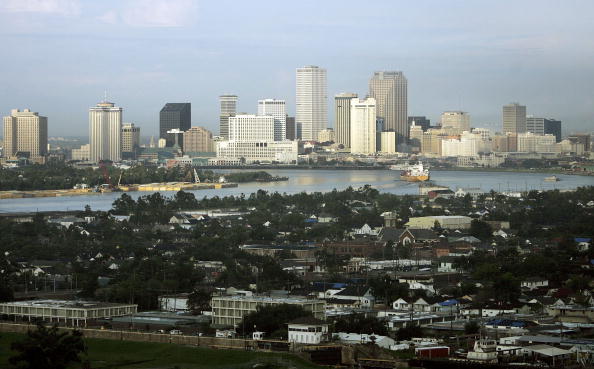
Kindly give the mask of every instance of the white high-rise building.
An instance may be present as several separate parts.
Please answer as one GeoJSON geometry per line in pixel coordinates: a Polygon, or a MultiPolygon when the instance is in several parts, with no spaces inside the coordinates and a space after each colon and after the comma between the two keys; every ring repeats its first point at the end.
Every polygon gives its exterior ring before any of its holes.
{"type": "Polygon", "coordinates": [[[273,116],[269,115],[264,116],[248,114],[240,114],[229,117],[229,141],[246,142],[255,142],[274,141],[275,127],[275,120],[273,116]]]}
{"type": "Polygon", "coordinates": [[[441,127],[444,128],[448,127],[453,128],[459,133],[466,131],[470,131],[470,116],[467,112],[459,111],[447,111],[442,113],[441,118],[441,127]]]}
{"type": "Polygon", "coordinates": [[[316,140],[320,130],[327,128],[328,124],[327,99],[327,78],[326,69],[315,66],[305,66],[296,70],[296,124],[299,138],[303,140],[316,140]]]}
{"type": "Polygon", "coordinates": [[[273,116],[274,120],[274,141],[282,141],[286,139],[286,113],[285,100],[270,99],[258,100],[258,115],[263,116],[268,115],[273,116]]]}
{"type": "Polygon", "coordinates": [[[13,109],[10,116],[5,116],[3,120],[4,122],[4,141],[3,156],[7,158],[20,153],[28,153],[31,160],[38,161],[43,161],[43,157],[47,155],[48,145],[48,128],[47,117],[41,116],[36,112],[33,112],[28,109],[21,111],[17,109],[13,109]]]}
{"type": "Polygon", "coordinates": [[[350,112],[351,126],[350,130],[351,136],[351,153],[356,154],[372,154],[376,152],[376,100],[372,98],[363,99],[355,98],[351,100],[351,114],[350,112]]]}
{"type": "Polygon", "coordinates": [[[122,107],[117,107],[111,102],[103,101],[94,106],[89,109],[89,129],[90,161],[97,162],[102,160],[121,161],[121,141],[122,119],[122,107]]]}
{"type": "Polygon", "coordinates": [[[392,130],[396,132],[398,137],[398,143],[404,142],[409,136],[408,114],[407,107],[407,79],[401,71],[382,71],[375,72],[369,83],[369,96],[376,100],[377,118],[383,119],[384,125],[384,130],[392,130]]]}

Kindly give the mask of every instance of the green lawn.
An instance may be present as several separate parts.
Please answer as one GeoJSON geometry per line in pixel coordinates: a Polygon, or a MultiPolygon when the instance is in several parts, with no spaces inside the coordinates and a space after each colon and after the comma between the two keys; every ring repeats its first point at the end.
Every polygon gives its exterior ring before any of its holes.
{"type": "MultiPolygon", "coordinates": [[[[280,368],[292,367],[301,368],[319,368],[291,354],[285,354],[250,352],[231,350],[216,350],[169,344],[132,342],[96,339],[86,339],[89,351],[89,357],[92,369],[133,368],[171,369],[176,367],[183,369],[205,368],[222,369],[232,368],[234,369],[249,368],[258,363],[269,363],[280,368]]],[[[23,335],[12,333],[0,333],[0,368],[9,368],[8,359],[12,354],[10,347],[11,342],[22,339],[23,335]]]]}

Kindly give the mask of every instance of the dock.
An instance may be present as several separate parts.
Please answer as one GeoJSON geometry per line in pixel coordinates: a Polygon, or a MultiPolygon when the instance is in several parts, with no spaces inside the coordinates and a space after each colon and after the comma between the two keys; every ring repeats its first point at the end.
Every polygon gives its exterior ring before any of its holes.
{"type": "Polygon", "coordinates": [[[47,197],[56,197],[73,196],[101,194],[105,192],[130,192],[143,191],[148,192],[171,191],[187,191],[211,189],[220,189],[238,187],[238,183],[204,183],[182,182],[168,182],[166,183],[134,184],[130,185],[121,185],[113,189],[106,189],[102,191],[97,191],[91,188],[54,190],[40,190],[20,191],[16,190],[8,191],[0,191],[0,199],[38,198],[47,197]]]}

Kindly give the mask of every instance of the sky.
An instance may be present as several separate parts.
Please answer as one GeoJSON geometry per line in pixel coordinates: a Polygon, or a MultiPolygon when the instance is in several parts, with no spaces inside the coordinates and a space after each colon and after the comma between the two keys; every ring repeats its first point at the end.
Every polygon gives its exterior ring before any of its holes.
{"type": "Polygon", "coordinates": [[[398,1],[302,0],[298,1],[180,0],[0,0],[0,85],[0,113],[7,116],[13,108],[28,108],[48,117],[49,136],[86,136],[88,132],[88,108],[103,99],[106,90],[109,99],[124,109],[123,120],[140,126],[143,137],[158,133],[158,111],[167,102],[192,102],[192,125],[205,127],[218,134],[218,95],[231,93],[239,96],[238,111],[256,114],[258,98],[285,98],[289,115],[295,112],[295,69],[305,65],[317,65],[326,68],[328,73],[329,125],[334,126],[333,97],[338,92],[355,92],[362,96],[368,92],[368,81],[375,70],[401,70],[408,79],[408,115],[425,115],[437,123],[442,111],[463,110],[470,113],[472,126],[501,130],[501,105],[516,101],[526,105],[528,114],[562,120],[564,132],[594,131],[594,0],[443,1],[439,0],[398,1]]]}

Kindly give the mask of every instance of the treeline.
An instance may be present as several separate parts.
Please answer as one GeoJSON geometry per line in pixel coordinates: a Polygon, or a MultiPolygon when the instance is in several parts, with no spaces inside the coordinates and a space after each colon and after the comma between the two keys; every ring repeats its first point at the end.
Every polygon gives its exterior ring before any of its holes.
{"type": "MultiPolygon", "coordinates": [[[[77,168],[61,163],[50,163],[42,165],[38,164],[15,169],[11,168],[0,168],[0,190],[47,190],[70,189],[77,184],[86,184],[92,187],[110,182],[114,185],[120,184],[142,184],[163,182],[186,181],[191,182],[195,180],[193,168],[187,167],[176,167],[168,168],[137,165],[128,169],[122,169],[110,166],[103,168],[77,168]],[[108,179],[104,178],[107,173],[108,179]]],[[[273,176],[263,170],[254,172],[241,172],[224,174],[227,181],[241,183],[245,182],[270,180],[273,176]]],[[[196,170],[201,182],[218,182],[223,174],[208,170],[196,170]]]]}

